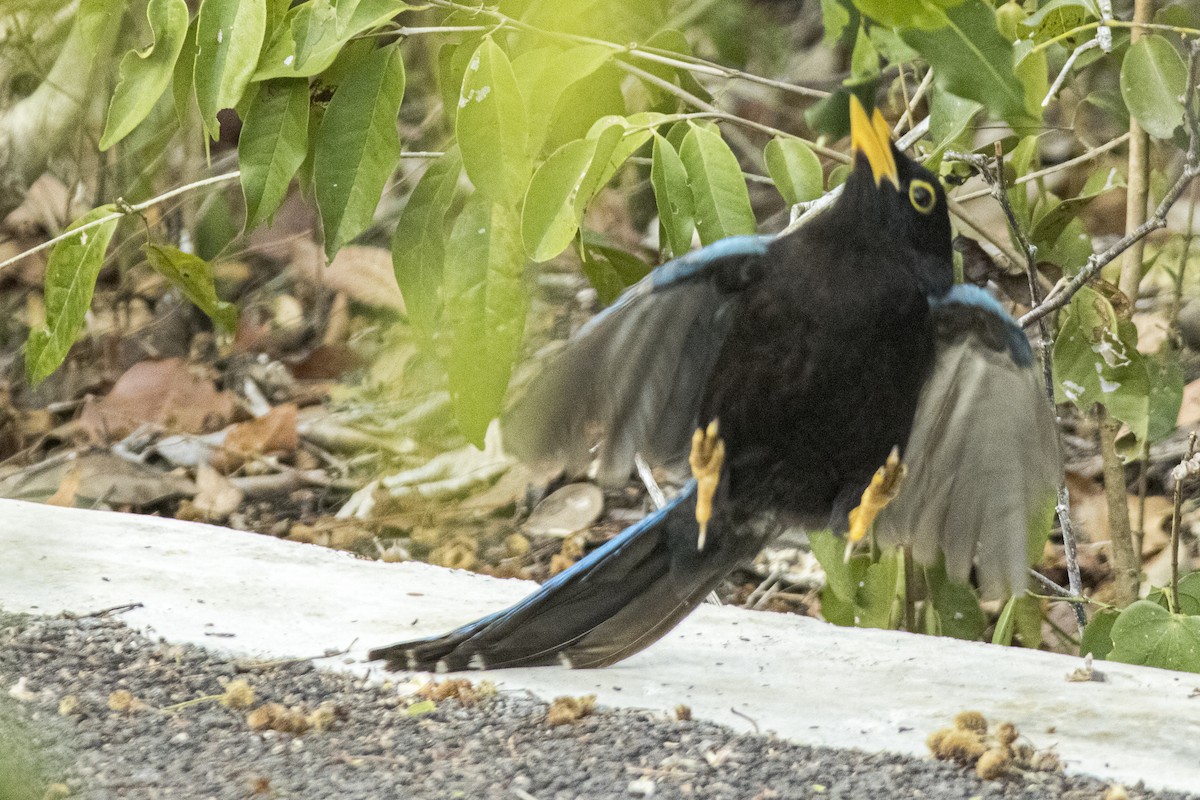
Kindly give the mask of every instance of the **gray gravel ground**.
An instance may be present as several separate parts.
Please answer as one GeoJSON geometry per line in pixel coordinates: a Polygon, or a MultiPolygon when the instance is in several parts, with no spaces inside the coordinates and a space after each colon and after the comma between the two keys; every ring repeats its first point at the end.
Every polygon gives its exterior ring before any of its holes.
{"type": "MultiPolygon", "coordinates": [[[[547,704],[525,694],[500,694],[465,707],[456,699],[439,700],[431,711],[430,702],[406,696],[395,685],[365,685],[351,676],[315,668],[310,660],[274,666],[249,665],[197,648],[150,641],[111,618],[60,619],[0,617],[0,689],[0,779],[0,800],[64,796],[45,793],[48,782],[81,798],[340,798],[511,798],[515,800],[596,800],[612,798],[931,798],[1004,798],[1102,800],[1109,786],[1096,780],[1045,773],[985,783],[954,764],[891,755],[802,747],[765,736],[739,734],[715,724],[668,719],[659,714],[601,710],[572,723],[552,727],[546,723],[547,704]],[[164,713],[166,707],[223,692],[225,683],[243,678],[254,687],[254,707],[271,701],[311,711],[326,703],[333,725],[301,734],[251,730],[246,709],[228,708],[214,698],[164,713]],[[122,689],[134,698],[133,709],[111,711],[112,693],[122,689]],[[68,695],[78,699],[74,709],[61,707],[68,695]]],[[[1131,789],[1128,797],[1179,800],[1197,795],[1131,789]]]]}

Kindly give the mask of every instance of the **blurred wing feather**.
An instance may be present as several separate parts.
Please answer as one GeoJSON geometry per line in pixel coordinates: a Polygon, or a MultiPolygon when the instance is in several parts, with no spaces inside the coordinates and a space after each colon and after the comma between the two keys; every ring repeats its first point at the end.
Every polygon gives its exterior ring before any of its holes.
{"type": "Polygon", "coordinates": [[[986,597],[1022,591],[1027,583],[1031,526],[1044,524],[1047,512],[1052,507],[1061,470],[1056,423],[1026,337],[1002,308],[982,290],[960,286],[932,307],[939,331],[938,353],[933,370],[922,391],[904,459],[910,471],[899,497],[880,514],[875,529],[882,542],[909,544],[917,561],[931,564],[943,553],[948,576],[965,582],[973,566],[986,597]]]}
{"type": "Polygon", "coordinates": [[[625,292],[617,302],[589,322],[548,363],[506,415],[503,423],[505,448],[529,463],[558,463],[572,471],[582,471],[593,457],[593,447],[599,445],[600,483],[620,486],[628,478],[637,452],[653,463],[667,463],[685,454],[706,383],[726,335],[737,292],[760,271],[770,237],[748,236],[726,239],[664,265],[625,292]]]}

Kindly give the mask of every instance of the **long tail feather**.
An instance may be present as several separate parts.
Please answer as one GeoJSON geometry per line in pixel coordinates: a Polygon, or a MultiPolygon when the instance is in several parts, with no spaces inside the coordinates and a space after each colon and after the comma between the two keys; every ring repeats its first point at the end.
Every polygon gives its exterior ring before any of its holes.
{"type": "Polygon", "coordinates": [[[664,508],[636,524],[547,583],[518,604],[440,636],[400,643],[370,651],[369,659],[386,659],[391,669],[455,671],[560,664],[578,668],[606,666],[644,649],[670,630],[699,603],[738,562],[740,545],[754,553],[758,545],[741,542],[741,537],[724,535],[726,526],[717,517],[710,523],[706,548],[698,552],[694,483],[664,508]]]}

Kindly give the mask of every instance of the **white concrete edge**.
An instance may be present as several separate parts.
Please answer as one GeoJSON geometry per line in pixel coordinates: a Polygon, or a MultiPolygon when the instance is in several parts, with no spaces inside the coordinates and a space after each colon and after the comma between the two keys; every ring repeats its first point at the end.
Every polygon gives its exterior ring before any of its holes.
{"type": "MultiPolygon", "coordinates": [[[[595,693],[603,705],[670,711],[682,703],[696,716],[743,730],[759,729],[798,743],[926,755],[925,737],[965,709],[980,710],[992,721],[1012,721],[1037,748],[1055,747],[1069,770],[1154,787],[1194,791],[1200,786],[1200,698],[1193,698],[1200,676],[1117,664],[1099,663],[1105,682],[1071,683],[1065,677],[1080,660],[1053,654],[886,631],[844,629],[802,617],[704,606],[657,645],[619,665],[602,670],[518,669],[486,674],[504,689],[527,689],[543,697],[595,693]]],[[[437,633],[524,597],[534,584],[442,569],[418,563],[392,564],[361,560],[347,554],[207,525],[152,517],[68,509],[0,499],[0,606],[9,612],[86,613],[134,601],[143,607],[121,615],[128,624],[171,641],[196,643],[220,652],[266,658],[309,656],[354,644],[347,658],[317,663],[359,674],[380,675],[379,665],[362,662],[366,649],[399,639],[437,633]]]]}

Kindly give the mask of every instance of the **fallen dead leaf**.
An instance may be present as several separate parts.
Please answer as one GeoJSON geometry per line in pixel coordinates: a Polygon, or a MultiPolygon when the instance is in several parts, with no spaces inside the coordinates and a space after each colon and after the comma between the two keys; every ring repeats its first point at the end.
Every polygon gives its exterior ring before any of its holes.
{"type": "Polygon", "coordinates": [[[209,465],[200,465],[197,470],[196,477],[197,492],[192,501],[192,507],[208,521],[222,521],[239,508],[244,498],[243,492],[235,486],[225,476],[209,465]]]}
{"type": "Polygon", "coordinates": [[[213,453],[212,465],[228,473],[252,457],[270,454],[291,454],[299,445],[297,425],[297,406],[287,403],[276,407],[263,416],[253,420],[233,425],[228,431],[222,449],[213,453]]]}
{"type": "Polygon", "coordinates": [[[120,440],[141,425],[148,424],[173,433],[203,433],[218,430],[226,426],[235,414],[234,396],[226,391],[218,391],[210,380],[196,375],[182,359],[173,358],[159,361],[144,361],[134,365],[120,377],[106,396],[99,400],[89,399],[80,417],[80,423],[94,441],[106,443],[120,440]]]}
{"type": "Polygon", "coordinates": [[[322,283],[328,288],[345,295],[353,301],[366,305],[395,311],[401,314],[405,313],[405,304],[396,280],[390,251],[383,248],[351,245],[341,248],[320,278],[322,283]]]}
{"type": "Polygon", "coordinates": [[[74,460],[69,466],[57,490],[44,502],[48,505],[63,507],[74,507],[77,494],[80,488],[82,477],[79,462],[74,460]]]}
{"type": "Polygon", "coordinates": [[[0,479],[0,497],[43,502],[60,490],[70,469],[78,469],[79,485],[75,492],[76,502],[81,505],[93,505],[104,503],[117,507],[146,507],[177,497],[194,495],[197,490],[195,484],[180,475],[163,471],[144,464],[132,462],[106,451],[93,451],[77,454],[74,458],[46,461],[3,475],[0,479]]]}

